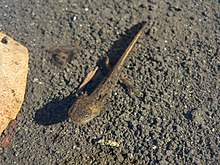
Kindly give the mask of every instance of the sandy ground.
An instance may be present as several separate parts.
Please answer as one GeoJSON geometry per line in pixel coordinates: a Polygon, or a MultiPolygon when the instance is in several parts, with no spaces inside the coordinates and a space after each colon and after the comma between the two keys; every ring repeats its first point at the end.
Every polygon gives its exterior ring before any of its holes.
{"type": "MultiPolygon", "coordinates": [[[[0,30],[4,32],[29,48],[29,69],[27,86],[25,98],[22,108],[16,120],[17,124],[15,131],[8,146],[0,149],[1,164],[153,164],[216,164],[220,159],[220,139],[219,72],[220,64],[219,47],[220,43],[219,36],[219,13],[220,9],[219,2],[214,0],[183,1],[177,0],[172,3],[168,0],[109,1],[73,0],[46,1],[24,0],[0,0],[0,30]],[[75,97],[76,91],[88,72],[97,65],[98,61],[107,55],[114,59],[120,57],[128,42],[134,35],[133,26],[142,21],[147,21],[149,27],[137,44],[125,66],[122,74],[135,88],[137,92],[130,91],[118,83],[104,111],[96,118],[86,125],[76,125],[67,120],[67,112],[75,97]],[[51,62],[51,55],[47,53],[45,49],[74,44],[78,44],[83,48],[82,52],[75,54],[72,61],[62,68],[58,67],[51,62]]],[[[7,129],[0,139],[1,141],[7,134],[7,129]]]]}

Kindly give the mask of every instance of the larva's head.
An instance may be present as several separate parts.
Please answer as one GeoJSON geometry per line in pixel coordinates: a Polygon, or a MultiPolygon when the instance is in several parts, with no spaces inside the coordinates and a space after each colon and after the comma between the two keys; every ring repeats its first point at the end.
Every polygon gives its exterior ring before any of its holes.
{"type": "Polygon", "coordinates": [[[100,111],[100,109],[96,106],[95,102],[92,101],[91,97],[83,95],[80,95],[73,104],[71,108],[69,110],[68,114],[71,119],[72,122],[78,124],[85,124],[92,120],[94,118],[99,115],[100,111]]]}

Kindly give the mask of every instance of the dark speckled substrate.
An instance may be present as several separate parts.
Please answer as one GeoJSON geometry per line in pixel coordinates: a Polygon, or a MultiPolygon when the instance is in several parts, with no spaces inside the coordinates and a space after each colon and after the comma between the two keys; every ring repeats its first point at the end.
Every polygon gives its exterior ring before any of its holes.
{"type": "MultiPolygon", "coordinates": [[[[25,0],[21,1],[9,0],[0,0],[0,31],[4,32],[29,48],[29,69],[27,86],[25,98],[22,108],[17,118],[17,125],[15,132],[7,148],[0,148],[0,164],[157,164],[216,164],[220,159],[220,148],[219,65],[219,14],[220,8],[218,2],[213,0],[205,1],[182,1],[178,0],[174,3],[168,0],[161,1],[157,0],[119,1],[97,1],[63,0],[55,1],[49,0],[45,1],[25,0]],[[107,55],[115,59],[122,54],[126,44],[134,34],[125,33],[132,27],[143,20],[149,24],[149,31],[144,34],[138,42],[123,70],[123,75],[135,88],[137,92],[127,91],[120,83],[116,86],[108,105],[103,113],[88,124],[81,126],[72,124],[67,118],[67,111],[75,97],[75,92],[89,71],[96,66],[98,61],[107,55]],[[75,54],[72,61],[63,68],[55,66],[50,60],[51,56],[45,49],[77,44],[83,48],[82,52],[75,54]]],[[[1,141],[7,134],[7,129],[0,138],[1,141]]]]}

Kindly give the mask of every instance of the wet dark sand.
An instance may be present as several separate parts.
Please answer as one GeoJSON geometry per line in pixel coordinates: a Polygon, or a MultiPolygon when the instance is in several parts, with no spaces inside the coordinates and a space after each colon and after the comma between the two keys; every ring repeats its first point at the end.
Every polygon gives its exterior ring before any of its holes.
{"type": "MultiPolygon", "coordinates": [[[[0,30],[4,32],[29,48],[29,69],[28,80],[25,98],[22,108],[17,118],[17,125],[15,132],[7,148],[0,148],[1,164],[121,164],[217,164],[220,158],[219,71],[220,66],[219,45],[219,15],[220,7],[218,2],[213,0],[192,2],[188,1],[176,1],[172,4],[169,0],[115,1],[108,2],[102,1],[74,1],[68,0],[41,2],[26,0],[22,1],[2,0],[0,4],[0,30]],[[88,124],[81,126],[72,124],[67,118],[67,111],[75,97],[75,92],[91,68],[95,67],[98,61],[107,55],[116,60],[123,53],[124,48],[134,35],[134,31],[129,30],[140,21],[146,21],[149,25],[149,30],[140,39],[123,70],[123,75],[139,91],[135,93],[118,84],[115,89],[104,112],[88,124]],[[80,53],[75,54],[72,61],[63,68],[57,67],[50,61],[51,55],[46,52],[46,49],[78,43],[84,50],[80,53]]],[[[7,135],[7,129],[0,139],[1,140],[7,135]]]]}

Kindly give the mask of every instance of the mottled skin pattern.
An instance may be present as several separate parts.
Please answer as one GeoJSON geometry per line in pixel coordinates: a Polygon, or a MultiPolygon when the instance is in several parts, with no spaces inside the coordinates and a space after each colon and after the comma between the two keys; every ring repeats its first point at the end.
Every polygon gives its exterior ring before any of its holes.
{"type": "Polygon", "coordinates": [[[73,123],[82,124],[88,123],[91,120],[100,114],[101,111],[105,105],[108,97],[111,95],[112,91],[118,80],[123,66],[129,54],[133,48],[135,44],[140,37],[144,31],[147,25],[145,23],[144,25],[136,35],[124,53],[118,61],[116,65],[114,67],[106,77],[94,91],[93,93],[89,95],[85,94],[80,95],[73,104],[69,110],[69,116],[71,119],[73,123]]]}

